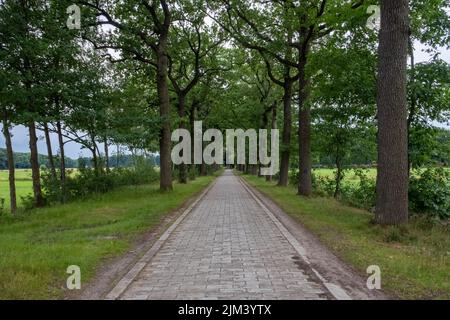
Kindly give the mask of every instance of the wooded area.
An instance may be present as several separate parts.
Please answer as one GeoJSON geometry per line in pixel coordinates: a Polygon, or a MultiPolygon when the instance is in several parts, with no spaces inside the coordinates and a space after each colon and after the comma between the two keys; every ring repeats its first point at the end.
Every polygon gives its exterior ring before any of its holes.
{"type": "MultiPolygon", "coordinates": [[[[376,189],[364,192],[375,199],[375,218],[379,224],[396,225],[407,223],[412,204],[410,181],[426,169],[432,170],[450,165],[450,132],[435,126],[448,124],[450,117],[450,67],[439,55],[440,48],[448,46],[450,21],[447,0],[364,0],[252,1],[230,0],[211,1],[199,0],[148,1],[2,0],[0,4],[0,102],[6,151],[0,153],[0,167],[8,164],[11,213],[17,212],[14,171],[23,160],[19,155],[13,156],[10,127],[21,124],[28,128],[34,199],[34,207],[43,207],[54,192],[59,194],[55,198],[65,203],[74,185],[65,174],[69,166],[64,150],[68,141],[80,144],[92,154],[91,158],[82,160],[83,167],[92,167],[80,176],[95,182],[94,190],[110,190],[99,186],[120,178],[118,185],[126,184],[117,168],[118,156],[112,156],[112,148],[120,146],[145,159],[154,158],[153,154],[158,154],[159,176],[160,190],[172,191],[174,178],[185,184],[210,170],[206,164],[174,166],[171,161],[171,132],[176,128],[185,128],[193,132],[194,121],[203,120],[203,129],[264,129],[277,128],[281,129],[280,172],[273,178],[281,188],[296,182],[299,196],[311,197],[318,186],[312,168],[325,166],[336,168],[332,181],[334,197],[340,198],[341,184],[348,168],[377,167],[376,189]],[[415,45],[427,46],[431,59],[425,62],[415,63],[415,45]],[[372,5],[381,5],[381,29],[368,27],[368,19],[375,18],[372,5]],[[45,160],[38,155],[37,130],[43,132],[47,147],[45,160]],[[50,134],[58,135],[58,146],[51,146],[50,134]],[[80,28],[76,27],[78,7],[80,28]],[[44,179],[41,165],[46,165],[44,179]]],[[[445,190],[450,180],[448,171],[428,173],[429,180],[442,184],[444,191],[438,195],[441,217],[450,218],[450,193],[445,190]]],[[[258,166],[246,165],[237,169],[258,174],[258,166]]]]}

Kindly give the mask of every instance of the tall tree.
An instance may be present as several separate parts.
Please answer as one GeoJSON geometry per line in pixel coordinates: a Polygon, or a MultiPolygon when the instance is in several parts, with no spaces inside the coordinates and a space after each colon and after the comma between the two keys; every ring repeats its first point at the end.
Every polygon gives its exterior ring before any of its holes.
{"type": "Polygon", "coordinates": [[[416,0],[410,2],[410,30],[408,48],[410,57],[408,75],[408,118],[407,122],[408,138],[408,175],[413,166],[422,162],[416,160],[425,156],[425,152],[418,151],[424,144],[423,137],[430,134],[433,129],[429,126],[430,121],[442,121],[442,115],[449,111],[449,104],[444,101],[436,101],[433,91],[443,91],[438,93],[445,101],[445,89],[448,93],[448,73],[449,66],[439,59],[439,47],[449,47],[450,39],[450,17],[448,13],[450,9],[450,2],[446,0],[416,0]],[[429,63],[416,65],[414,44],[418,42],[426,48],[427,53],[433,55],[433,61],[429,63]],[[429,85],[435,80],[439,85],[429,85]],[[424,114],[429,117],[424,122],[424,114]],[[425,135],[417,134],[419,132],[426,133],[425,135]]]}
{"type": "Polygon", "coordinates": [[[376,189],[377,195],[375,217],[378,224],[391,225],[397,225],[407,223],[408,219],[408,177],[407,170],[408,166],[407,131],[407,99],[406,76],[409,28],[409,11],[408,0],[393,1],[389,0],[381,0],[381,27],[379,35],[379,43],[378,90],[377,94],[378,122],[378,164],[376,189]]]}
{"type": "Polygon", "coordinates": [[[8,166],[9,178],[10,203],[11,214],[15,215],[17,210],[16,190],[15,181],[15,168],[13,151],[10,130],[10,122],[8,116],[8,112],[5,106],[3,109],[3,134],[5,138],[6,149],[8,166]]]}
{"type": "MultiPolygon", "coordinates": [[[[188,124],[186,103],[189,94],[199,83],[202,78],[212,73],[216,73],[221,69],[217,66],[217,62],[215,56],[219,54],[220,45],[222,41],[221,37],[204,23],[205,15],[201,13],[196,13],[188,8],[183,8],[183,15],[177,25],[172,28],[171,39],[171,44],[169,52],[169,71],[168,75],[177,97],[177,108],[179,119],[179,129],[186,129],[188,124]]],[[[187,183],[187,166],[184,162],[179,165],[179,183],[187,183]]]]}
{"type": "Polygon", "coordinates": [[[122,56],[119,60],[128,59],[133,59],[156,70],[156,84],[158,96],[161,125],[159,140],[160,164],[160,190],[167,191],[172,189],[171,140],[171,132],[170,105],[168,79],[168,59],[169,31],[172,24],[172,9],[170,3],[164,0],[150,2],[133,0],[125,2],[111,3],[107,1],[75,1],[79,4],[92,11],[91,19],[88,25],[95,26],[110,25],[116,32],[110,32],[106,36],[98,37],[102,30],[98,30],[96,35],[89,34],[84,37],[94,44],[95,49],[104,50],[109,49],[118,50],[122,56]]]}
{"type": "Polygon", "coordinates": [[[40,181],[40,171],[38,157],[36,123],[39,119],[43,109],[42,96],[43,88],[42,84],[44,71],[43,62],[47,49],[46,40],[43,36],[43,25],[45,2],[41,0],[31,2],[23,0],[19,1],[4,1],[0,7],[1,13],[0,22],[2,31],[0,35],[1,50],[7,55],[3,61],[10,76],[16,80],[16,85],[11,88],[12,102],[19,116],[16,120],[28,127],[29,133],[30,161],[32,172],[32,180],[35,206],[39,207],[44,205],[40,181]]]}
{"type": "MultiPolygon", "coordinates": [[[[311,112],[309,103],[310,87],[310,76],[307,71],[309,59],[314,45],[335,30],[345,28],[354,20],[357,20],[364,16],[364,1],[357,1],[344,4],[340,1],[312,0],[299,3],[295,1],[276,1],[268,3],[267,1],[255,1],[251,3],[241,1],[221,0],[222,5],[219,17],[213,17],[226,30],[232,34],[234,38],[247,47],[266,54],[284,65],[297,69],[298,86],[297,90],[298,104],[298,121],[299,175],[298,194],[308,196],[312,193],[311,166],[311,112]],[[283,54],[288,47],[294,48],[296,54],[291,59],[283,54]],[[273,19],[268,20],[267,17],[272,15],[273,19]],[[289,30],[293,32],[291,36],[289,30]]],[[[212,10],[216,9],[212,4],[212,10]]]]}

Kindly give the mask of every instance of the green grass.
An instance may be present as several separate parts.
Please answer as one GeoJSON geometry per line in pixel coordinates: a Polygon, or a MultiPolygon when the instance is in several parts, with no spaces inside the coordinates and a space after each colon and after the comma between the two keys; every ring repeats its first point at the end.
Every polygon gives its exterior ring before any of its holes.
{"type": "Polygon", "coordinates": [[[175,184],[173,193],[160,193],[158,184],[136,187],[121,188],[109,193],[95,196],[89,199],[42,209],[38,209],[16,218],[4,216],[0,218],[0,299],[43,299],[62,298],[65,293],[64,288],[67,277],[66,268],[70,265],[79,265],[82,273],[82,285],[91,279],[97,267],[107,258],[119,255],[129,249],[140,234],[156,226],[167,212],[179,206],[193,195],[203,189],[212,181],[214,177],[200,177],[186,185],[175,184]]]}
{"type": "MultiPolygon", "coordinates": [[[[334,179],[336,169],[330,168],[321,168],[319,169],[313,169],[313,173],[317,174],[318,176],[331,178],[334,179]]],[[[344,182],[356,183],[359,182],[359,177],[355,175],[355,170],[353,169],[348,169],[350,170],[345,170],[344,182]]],[[[377,168],[369,168],[365,169],[361,169],[364,171],[368,178],[372,179],[376,179],[377,172],[377,168]]],[[[444,169],[450,172],[450,168],[446,168],[444,169]]]]}
{"type": "MultiPolygon", "coordinates": [[[[317,174],[318,176],[327,177],[334,179],[336,169],[325,168],[321,168],[319,169],[313,169],[313,173],[317,174]]],[[[349,182],[358,182],[359,178],[355,175],[355,173],[353,169],[349,169],[351,170],[345,170],[345,174],[344,181],[349,182]]],[[[371,168],[367,169],[363,169],[366,174],[367,174],[368,178],[375,179],[377,173],[376,168],[371,168]]]]}
{"type": "Polygon", "coordinates": [[[284,211],[299,221],[317,235],[322,242],[345,261],[354,266],[364,275],[369,265],[377,265],[381,267],[382,288],[392,295],[405,299],[450,299],[450,232],[449,227],[437,226],[419,220],[413,221],[406,227],[399,228],[393,227],[382,227],[372,224],[372,213],[346,206],[333,199],[317,197],[307,198],[297,196],[294,188],[277,187],[261,178],[250,176],[244,176],[247,181],[277,202],[284,211]]]}
{"type": "MultiPolygon", "coordinates": [[[[21,197],[28,196],[26,195],[32,194],[32,188],[31,169],[16,169],[16,190],[18,206],[22,205],[21,204],[21,197]]],[[[9,209],[10,202],[9,195],[9,178],[7,170],[0,170],[0,199],[5,199],[5,209],[9,209]]]]}

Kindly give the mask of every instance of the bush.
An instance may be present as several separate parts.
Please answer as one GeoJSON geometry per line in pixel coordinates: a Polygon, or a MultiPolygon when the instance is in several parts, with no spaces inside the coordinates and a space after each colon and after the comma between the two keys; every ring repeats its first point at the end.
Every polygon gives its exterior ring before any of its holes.
{"type": "Polygon", "coordinates": [[[289,184],[294,186],[298,185],[299,179],[299,171],[297,170],[290,170],[288,180],[289,184]]]}
{"type": "MultiPolygon", "coordinates": [[[[409,187],[409,195],[410,209],[413,214],[435,219],[450,219],[450,173],[442,168],[429,168],[425,170],[417,170],[411,175],[409,187]]],[[[368,170],[362,169],[355,169],[355,175],[360,179],[357,183],[344,180],[341,185],[340,199],[345,202],[353,206],[370,210],[375,207],[376,197],[376,183],[375,179],[368,176],[368,170]]],[[[313,174],[312,184],[315,193],[322,196],[333,196],[336,183],[334,178],[319,176],[313,174]]],[[[293,172],[290,177],[291,181],[298,182],[298,172],[293,172]]]]}
{"type": "MultiPolygon", "coordinates": [[[[30,194],[24,196],[20,196],[22,205],[25,210],[30,210],[35,208],[36,206],[36,204],[34,196],[30,194]]],[[[46,198],[44,194],[44,202],[47,203],[47,199],[46,198]]]]}
{"type": "Polygon", "coordinates": [[[342,188],[341,195],[343,200],[354,206],[367,209],[371,209],[375,206],[375,202],[376,186],[375,179],[369,178],[368,174],[368,170],[359,169],[355,169],[354,171],[359,180],[357,184],[343,183],[342,188]]]}
{"type": "Polygon", "coordinates": [[[138,157],[133,168],[120,168],[114,169],[109,172],[102,170],[97,171],[91,168],[87,167],[84,161],[80,161],[78,171],[75,173],[68,171],[66,177],[65,189],[63,192],[59,179],[54,179],[48,170],[42,171],[42,184],[47,202],[52,203],[59,202],[63,200],[68,201],[72,201],[76,199],[85,197],[91,194],[108,192],[120,186],[139,185],[148,184],[158,180],[158,176],[152,165],[147,159],[138,157]]]}
{"type": "Polygon", "coordinates": [[[409,191],[409,195],[410,207],[412,211],[418,214],[423,214],[432,218],[449,219],[450,217],[450,172],[446,171],[442,168],[429,168],[423,171],[415,171],[410,180],[409,191]]]}
{"type": "MultiPolygon", "coordinates": [[[[375,180],[370,178],[368,175],[368,169],[354,169],[355,174],[360,180],[356,183],[347,181],[342,179],[341,183],[339,199],[353,206],[368,209],[374,208],[375,202],[375,180]]],[[[315,194],[322,196],[333,196],[336,188],[336,182],[335,178],[313,174],[312,175],[312,186],[315,194]]],[[[298,171],[291,173],[290,181],[298,182],[298,171]]]]}

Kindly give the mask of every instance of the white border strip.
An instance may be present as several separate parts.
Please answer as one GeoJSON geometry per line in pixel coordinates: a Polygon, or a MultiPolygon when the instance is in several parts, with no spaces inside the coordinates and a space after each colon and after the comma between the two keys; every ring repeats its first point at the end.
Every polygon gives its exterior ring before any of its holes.
{"type": "Polygon", "coordinates": [[[305,263],[309,265],[312,270],[332,295],[338,300],[352,300],[350,296],[346,293],[344,289],[338,285],[326,281],[326,279],[321,276],[319,272],[312,267],[307,255],[305,248],[301,245],[298,241],[286,228],[267,207],[254,193],[251,189],[246,181],[243,178],[239,177],[238,178],[243,186],[257,203],[261,206],[264,211],[270,218],[280,231],[287,240],[298,253],[305,263]]]}

